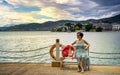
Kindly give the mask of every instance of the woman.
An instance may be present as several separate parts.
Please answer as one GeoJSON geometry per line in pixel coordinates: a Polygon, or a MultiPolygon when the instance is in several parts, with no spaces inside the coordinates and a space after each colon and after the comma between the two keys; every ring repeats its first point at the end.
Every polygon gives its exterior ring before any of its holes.
{"type": "Polygon", "coordinates": [[[83,63],[84,60],[87,56],[86,50],[88,50],[90,45],[89,44],[88,42],[83,39],[82,39],[84,34],[82,32],[78,32],[77,35],[77,40],[75,40],[72,44],[72,45],[76,44],[75,57],[77,59],[78,65],[78,72],[82,71],[81,72],[83,73],[84,72],[83,63]],[[81,70],[80,71],[80,69],[81,69],[81,70]]]}

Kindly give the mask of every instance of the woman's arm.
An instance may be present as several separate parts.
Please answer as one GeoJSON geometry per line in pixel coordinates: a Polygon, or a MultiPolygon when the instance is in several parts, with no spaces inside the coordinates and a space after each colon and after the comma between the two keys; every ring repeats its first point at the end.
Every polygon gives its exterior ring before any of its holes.
{"type": "MultiPolygon", "coordinates": [[[[75,51],[73,51],[72,59],[76,58],[75,57],[75,51]]],[[[72,45],[76,44],[76,42],[75,40],[72,44],[72,45]]],[[[75,47],[74,46],[74,48],[75,48],[75,47]]]]}
{"type": "Polygon", "coordinates": [[[84,42],[87,46],[86,45],[85,50],[88,50],[90,45],[86,40],[83,40],[84,42]]]}
{"type": "Polygon", "coordinates": [[[76,44],[76,42],[75,40],[72,44],[72,45],[76,44]]]}

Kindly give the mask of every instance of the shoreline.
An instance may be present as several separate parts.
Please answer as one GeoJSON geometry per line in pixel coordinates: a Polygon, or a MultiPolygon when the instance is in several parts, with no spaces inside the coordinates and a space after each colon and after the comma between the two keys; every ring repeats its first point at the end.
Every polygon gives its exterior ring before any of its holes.
{"type": "MultiPolygon", "coordinates": [[[[0,31],[1,32],[53,32],[51,31],[0,31]]],[[[120,31],[101,31],[104,32],[120,32],[120,31]]],[[[75,33],[73,32],[65,32],[68,33],[75,33]]],[[[90,32],[96,32],[94,31],[87,31],[90,32]]],[[[88,32],[86,31],[80,31],[83,32],[88,32]]],[[[79,31],[74,31],[77,32],[79,31]]],[[[58,33],[59,33],[59,32],[58,31],[58,33]]],[[[61,32],[60,31],[60,33],[61,33],[61,32]]]]}

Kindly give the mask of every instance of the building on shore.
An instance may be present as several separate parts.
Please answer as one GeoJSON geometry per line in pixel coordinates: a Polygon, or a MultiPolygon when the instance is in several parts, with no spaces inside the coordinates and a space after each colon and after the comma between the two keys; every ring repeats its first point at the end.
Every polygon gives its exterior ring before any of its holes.
{"type": "Polygon", "coordinates": [[[112,30],[115,31],[119,31],[120,29],[120,24],[112,24],[112,30]]]}
{"type": "Polygon", "coordinates": [[[97,28],[97,27],[101,27],[103,30],[104,31],[112,31],[112,24],[106,23],[94,23],[93,26],[97,28]]]}

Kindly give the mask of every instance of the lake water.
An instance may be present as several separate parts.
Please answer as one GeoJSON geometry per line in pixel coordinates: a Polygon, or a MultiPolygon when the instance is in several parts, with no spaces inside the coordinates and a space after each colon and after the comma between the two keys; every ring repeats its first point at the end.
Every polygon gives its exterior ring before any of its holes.
{"type": "MultiPolygon", "coordinates": [[[[71,44],[71,43],[77,39],[76,36],[76,32],[70,33],[64,32],[60,32],[38,31],[29,32],[25,31],[27,32],[0,32],[0,62],[42,62],[49,63],[53,60],[50,57],[48,52],[49,52],[50,47],[44,49],[40,49],[40,48],[49,46],[53,44],[54,44],[56,39],[59,38],[61,43],[65,45],[71,44]],[[45,54],[46,53],[48,54],[45,54]]],[[[90,54],[89,52],[90,60],[91,64],[97,64],[114,65],[120,65],[120,32],[83,32],[84,34],[83,40],[84,39],[90,43],[90,54]]],[[[72,61],[71,59],[70,61],[72,61]]]]}

